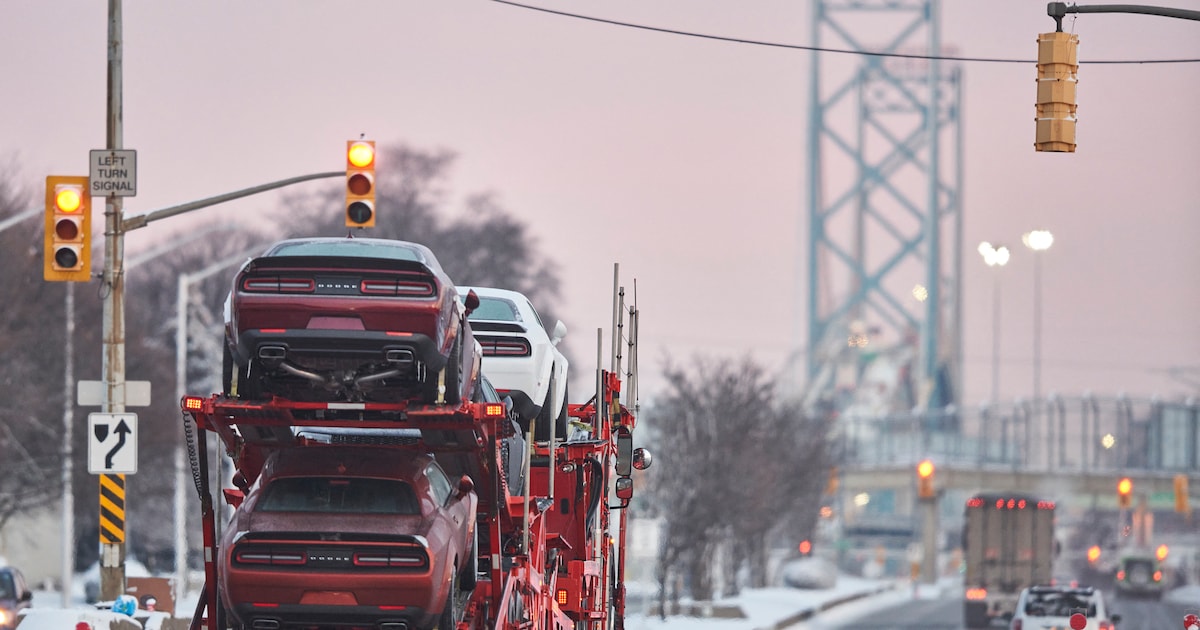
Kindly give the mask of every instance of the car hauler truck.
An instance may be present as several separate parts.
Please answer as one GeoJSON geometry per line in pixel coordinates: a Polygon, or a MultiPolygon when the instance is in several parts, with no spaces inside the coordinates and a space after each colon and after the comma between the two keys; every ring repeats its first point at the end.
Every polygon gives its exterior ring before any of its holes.
{"type": "MultiPolygon", "coordinates": [[[[511,422],[505,404],[468,401],[453,405],[356,402],[327,403],[290,401],[276,397],[266,400],[240,400],[221,395],[183,397],[181,403],[194,479],[200,496],[206,581],[190,630],[224,630],[233,626],[220,598],[220,550],[213,495],[209,488],[208,436],[215,433],[234,465],[233,488],[221,488],[223,499],[236,507],[262,471],[273,449],[322,449],[304,437],[317,428],[384,430],[406,429],[410,437],[386,442],[387,447],[432,453],[450,478],[469,475],[478,498],[473,589],[458,594],[453,630],[516,629],[599,630],[624,629],[626,509],[633,494],[633,470],[649,467],[650,453],[633,447],[634,414],[622,402],[622,389],[631,400],[636,400],[636,308],[626,309],[622,290],[614,298],[614,334],[624,340],[625,314],[629,315],[628,348],[631,367],[622,378],[620,344],[613,340],[612,370],[596,370],[597,394],[584,404],[569,404],[569,414],[579,430],[566,441],[533,442],[536,427],[529,427],[523,488],[509,488],[502,462],[501,438],[511,422]]],[[[354,625],[327,618],[307,626],[326,628],[354,625]]],[[[404,621],[386,625],[388,630],[417,630],[404,621]]],[[[285,630],[285,623],[270,629],[285,630]]]]}
{"type": "Polygon", "coordinates": [[[1024,494],[1012,493],[982,493],[973,496],[966,502],[963,541],[966,570],[964,581],[964,625],[968,628],[987,628],[995,618],[1009,619],[1014,613],[1018,596],[1024,588],[1039,584],[1051,584],[1056,547],[1055,536],[1055,504],[1051,501],[1024,494]]]}

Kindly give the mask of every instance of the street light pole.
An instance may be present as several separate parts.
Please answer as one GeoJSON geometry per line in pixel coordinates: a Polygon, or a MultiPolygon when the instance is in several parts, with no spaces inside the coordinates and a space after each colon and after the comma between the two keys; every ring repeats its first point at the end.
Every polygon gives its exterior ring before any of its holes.
{"type": "Polygon", "coordinates": [[[1053,235],[1047,230],[1034,230],[1023,235],[1022,240],[1025,245],[1034,252],[1034,353],[1033,366],[1033,398],[1035,411],[1041,408],[1041,339],[1042,317],[1042,294],[1041,253],[1049,249],[1054,241],[1053,235]]]}
{"type": "MultiPolygon", "coordinates": [[[[993,323],[992,380],[991,399],[994,403],[999,400],[999,365],[1000,341],[1001,291],[999,269],[995,269],[993,279],[993,323]]],[[[990,243],[985,241],[980,244],[978,250],[987,265],[993,268],[1005,266],[1009,260],[1010,253],[1007,247],[1002,245],[994,246],[990,243]]]]}

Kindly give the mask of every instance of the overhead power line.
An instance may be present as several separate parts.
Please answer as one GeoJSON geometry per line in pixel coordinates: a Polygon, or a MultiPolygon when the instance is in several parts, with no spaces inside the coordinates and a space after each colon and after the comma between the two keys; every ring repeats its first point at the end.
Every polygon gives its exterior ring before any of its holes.
{"type": "MultiPolygon", "coordinates": [[[[571,18],[623,27],[675,35],[735,43],[786,49],[829,53],[926,60],[941,60],[971,62],[1037,64],[1036,60],[954,56],[948,55],[928,55],[888,52],[863,51],[800,45],[698,33],[667,28],[644,25],[578,14],[515,2],[511,0],[491,0],[494,2],[520,8],[571,18]]],[[[1110,60],[1096,60],[1086,61],[1080,60],[1080,64],[1140,64],[1195,63],[1200,62],[1200,58],[1184,59],[1110,60]]]]}

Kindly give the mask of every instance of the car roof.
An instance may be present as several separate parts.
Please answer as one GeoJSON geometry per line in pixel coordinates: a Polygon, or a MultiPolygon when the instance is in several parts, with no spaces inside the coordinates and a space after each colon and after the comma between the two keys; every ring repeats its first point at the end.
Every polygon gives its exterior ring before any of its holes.
{"type": "Polygon", "coordinates": [[[418,243],[391,239],[344,237],[307,237],[282,240],[271,245],[261,256],[266,257],[297,256],[318,256],[333,255],[327,249],[338,249],[337,256],[414,260],[440,268],[436,257],[428,247],[418,243]]]}

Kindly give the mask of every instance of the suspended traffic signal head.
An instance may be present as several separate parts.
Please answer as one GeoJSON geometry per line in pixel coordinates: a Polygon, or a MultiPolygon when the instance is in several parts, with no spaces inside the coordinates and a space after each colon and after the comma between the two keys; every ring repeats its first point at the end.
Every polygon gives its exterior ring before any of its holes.
{"type": "Polygon", "coordinates": [[[1101,555],[1101,548],[1097,545],[1092,545],[1087,551],[1087,559],[1089,563],[1093,565],[1097,563],[1101,555]]]}
{"type": "Polygon", "coordinates": [[[935,467],[931,460],[926,459],[917,464],[918,488],[918,497],[922,499],[930,499],[935,497],[934,479],[935,467]]]}
{"type": "Polygon", "coordinates": [[[1118,504],[1120,508],[1125,509],[1131,507],[1132,501],[1132,496],[1133,482],[1127,477],[1120,479],[1117,485],[1118,499],[1118,504]]]}
{"type": "Polygon", "coordinates": [[[1190,510],[1189,501],[1189,492],[1188,475],[1181,473],[1174,476],[1174,494],[1175,512],[1182,514],[1189,514],[1190,510]]]}
{"type": "Polygon", "coordinates": [[[349,227],[373,227],[375,223],[375,141],[352,140],[347,142],[346,192],[345,203],[345,224],[349,227]]]}
{"type": "Polygon", "coordinates": [[[1077,104],[1076,97],[1078,62],[1078,35],[1061,32],[1041,33],[1038,38],[1038,64],[1035,150],[1041,152],[1074,152],[1076,148],[1075,137],[1077,104]]]}
{"type": "Polygon", "coordinates": [[[806,539],[800,542],[798,546],[798,550],[801,555],[806,557],[811,555],[812,549],[812,544],[810,540],[806,539]]]}
{"type": "Polygon", "coordinates": [[[1169,553],[1169,547],[1165,544],[1160,544],[1156,549],[1155,556],[1160,562],[1165,561],[1169,553]]]}
{"type": "Polygon", "coordinates": [[[91,199],[88,189],[88,178],[80,176],[48,176],[46,180],[44,254],[44,279],[48,281],[89,281],[91,254],[90,242],[91,232],[90,218],[91,212],[91,199]]]}

